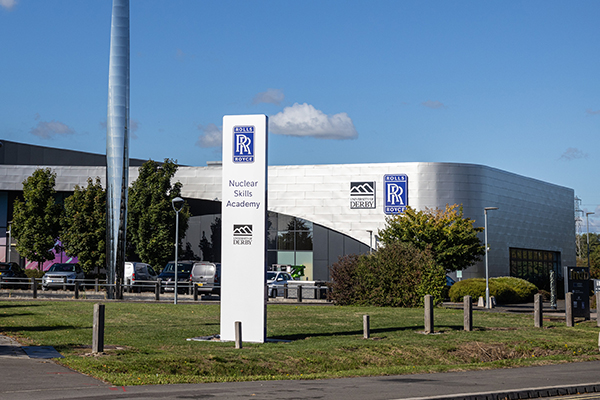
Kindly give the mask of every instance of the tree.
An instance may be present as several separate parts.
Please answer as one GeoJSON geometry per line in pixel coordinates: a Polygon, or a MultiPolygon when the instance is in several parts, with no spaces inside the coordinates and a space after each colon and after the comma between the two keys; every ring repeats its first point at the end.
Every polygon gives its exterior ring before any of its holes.
{"type": "Polygon", "coordinates": [[[209,240],[203,231],[202,236],[199,245],[202,252],[202,260],[206,261],[217,262],[221,262],[221,218],[216,217],[214,221],[210,224],[211,234],[211,239],[209,240]]]}
{"type": "Polygon", "coordinates": [[[92,178],[88,178],[87,187],[83,188],[77,185],[73,194],[65,199],[65,212],[61,223],[62,227],[61,239],[64,249],[69,255],[76,256],[85,273],[90,273],[105,266],[106,258],[106,191],[103,189],[99,178],[94,182],[92,178]]]}
{"type": "Polygon", "coordinates": [[[16,248],[20,255],[32,261],[38,261],[38,269],[41,269],[41,263],[48,260],[52,260],[55,256],[51,249],[60,250],[59,240],[60,222],[62,211],[61,205],[57,204],[55,198],[55,190],[56,174],[49,168],[36,169],[33,174],[23,182],[23,201],[16,199],[14,203],[12,234],[17,243],[16,248]]]}
{"type": "MultiPolygon", "coordinates": [[[[590,262],[590,273],[593,279],[600,279],[600,234],[594,233],[590,233],[589,236],[590,262]]],[[[588,261],[587,254],[588,248],[587,233],[577,235],[578,239],[581,243],[581,247],[577,249],[577,266],[582,267],[588,267],[588,261]]]]}
{"type": "Polygon", "coordinates": [[[475,221],[464,217],[462,206],[456,205],[446,205],[445,210],[435,209],[427,209],[423,211],[418,211],[408,206],[405,213],[392,216],[386,218],[386,227],[378,232],[380,239],[386,246],[398,241],[413,243],[419,250],[424,250],[430,246],[436,262],[444,267],[447,272],[461,270],[472,265],[485,254],[485,249],[476,233],[482,232],[485,228],[472,226],[475,221]]]}
{"type": "MultiPolygon", "coordinates": [[[[174,248],[176,213],[172,207],[172,199],[181,195],[182,184],[178,182],[172,184],[171,180],[174,176],[178,168],[176,162],[166,158],[162,165],[152,160],[145,162],[139,169],[139,175],[137,180],[133,182],[129,192],[127,229],[128,257],[134,257],[133,252],[144,262],[160,268],[164,267],[168,261],[174,259],[174,248]]],[[[187,230],[190,214],[187,202],[179,213],[179,242],[183,239],[187,230]]]]}

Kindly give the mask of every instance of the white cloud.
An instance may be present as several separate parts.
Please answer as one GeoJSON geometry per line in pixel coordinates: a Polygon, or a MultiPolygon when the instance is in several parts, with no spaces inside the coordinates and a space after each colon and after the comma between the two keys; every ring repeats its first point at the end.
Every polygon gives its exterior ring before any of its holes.
{"type": "Polygon", "coordinates": [[[586,112],[587,114],[591,116],[598,115],[600,114],[600,110],[597,110],[595,111],[591,109],[587,109],[586,112]]]}
{"type": "MultiPolygon", "coordinates": [[[[135,133],[138,129],[140,124],[138,120],[134,119],[130,119],[129,133],[131,139],[138,139],[138,137],[135,133]]],[[[106,120],[104,121],[100,121],[99,124],[102,129],[106,130],[107,128],[107,124],[106,120]]]]}
{"type": "Polygon", "coordinates": [[[44,121],[40,121],[36,127],[31,129],[30,133],[41,138],[45,139],[49,139],[56,135],[68,135],[76,133],[74,130],[70,128],[65,124],[61,122],[52,120],[54,121],[48,122],[44,121]]]}
{"type": "Polygon", "coordinates": [[[10,10],[17,4],[17,0],[0,0],[0,7],[10,10]]]}
{"type": "Polygon", "coordinates": [[[269,119],[269,128],[272,133],[291,136],[307,136],[324,139],[355,139],[358,135],[353,123],[346,113],[340,113],[333,115],[327,115],[321,111],[306,103],[302,104],[295,103],[293,106],[284,108],[284,110],[269,119]]]}
{"type": "Polygon", "coordinates": [[[570,161],[572,160],[586,158],[588,157],[588,154],[576,148],[569,148],[561,155],[560,160],[570,161]]]}
{"type": "Polygon", "coordinates": [[[420,103],[424,106],[428,108],[435,109],[439,109],[446,108],[448,107],[441,102],[428,100],[427,101],[420,103]]]}
{"type": "Polygon", "coordinates": [[[218,127],[214,124],[211,123],[206,126],[199,125],[198,129],[202,131],[196,143],[197,146],[205,148],[218,147],[222,145],[222,127],[218,127]]]}
{"type": "Polygon", "coordinates": [[[283,102],[285,96],[282,90],[278,89],[272,89],[270,87],[267,91],[259,93],[253,98],[252,104],[268,103],[272,104],[279,105],[283,102]]]}

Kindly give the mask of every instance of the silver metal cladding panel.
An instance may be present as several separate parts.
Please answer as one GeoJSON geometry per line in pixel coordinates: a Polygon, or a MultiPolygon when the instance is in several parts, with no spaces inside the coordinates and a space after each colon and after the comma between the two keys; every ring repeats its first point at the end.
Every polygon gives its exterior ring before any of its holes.
{"type": "MultiPolygon", "coordinates": [[[[509,248],[513,247],[561,252],[562,265],[575,265],[574,190],[481,165],[446,163],[390,163],[385,164],[282,166],[269,166],[269,210],[302,218],[347,235],[368,245],[370,240],[369,229],[375,233],[386,226],[383,208],[383,175],[388,174],[408,174],[408,205],[418,209],[443,207],[447,204],[462,204],[465,216],[475,220],[475,226],[484,226],[484,207],[500,207],[488,213],[488,239],[490,250],[490,276],[509,275],[509,248]],[[376,181],[376,208],[357,210],[349,207],[349,182],[376,181]]],[[[174,179],[183,183],[182,197],[212,200],[221,199],[221,167],[180,167],[174,179]]],[[[84,185],[88,176],[102,176],[102,168],[78,167],[52,167],[57,173],[57,190],[70,190],[75,184],[84,185]]],[[[21,190],[23,180],[32,173],[35,167],[0,166],[0,176],[8,178],[0,181],[0,190],[21,190]]],[[[484,263],[480,262],[463,272],[463,278],[485,276],[484,263]]],[[[130,181],[137,179],[137,168],[130,168],[130,181]]]]}
{"type": "Polygon", "coordinates": [[[107,164],[106,173],[107,195],[107,269],[109,282],[114,283],[121,265],[124,261],[127,214],[127,201],[129,162],[128,148],[129,144],[129,58],[130,49],[129,32],[129,0],[113,0],[111,30],[107,124],[107,164]]]}

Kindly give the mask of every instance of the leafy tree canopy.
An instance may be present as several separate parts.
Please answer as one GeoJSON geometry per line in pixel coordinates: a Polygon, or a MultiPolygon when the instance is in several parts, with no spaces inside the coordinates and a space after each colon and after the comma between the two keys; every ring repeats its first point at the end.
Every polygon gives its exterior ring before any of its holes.
{"type": "Polygon", "coordinates": [[[70,255],[77,256],[80,264],[84,271],[88,273],[105,266],[106,256],[106,192],[103,188],[98,177],[95,182],[88,177],[87,187],[83,188],[76,185],[74,194],[65,199],[65,211],[62,226],[61,240],[65,251],[70,255]]]}
{"type": "Polygon", "coordinates": [[[12,234],[17,243],[16,248],[20,255],[32,261],[37,261],[40,266],[42,262],[55,258],[52,249],[60,250],[58,243],[62,210],[61,205],[57,204],[55,198],[55,190],[56,174],[49,168],[36,169],[32,175],[23,181],[23,201],[16,199],[14,203],[12,234]]]}
{"type": "MultiPolygon", "coordinates": [[[[181,195],[182,184],[178,182],[172,184],[171,180],[179,167],[174,160],[166,159],[162,165],[152,160],[145,162],[139,169],[139,176],[129,189],[127,233],[128,251],[128,257],[135,257],[133,253],[137,254],[142,261],[161,269],[165,266],[167,262],[173,259],[175,250],[174,246],[175,236],[176,214],[172,206],[172,199],[181,195]]],[[[187,230],[190,215],[189,208],[186,202],[179,214],[179,242],[183,239],[187,230]]]]}
{"type": "MultiPolygon", "coordinates": [[[[590,264],[590,273],[593,279],[600,279],[600,234],[594,233],[590,233],[589,236],[590,264]]],[[[577,247],[577,266],[586,267],[588,266],[588,261],[587,254],[588,248],[587,233],[577,235],[577,241],[579,245],[577,247]]]]}
{"type": "Polygon", "coordinates": [[[477,234],[485,229],[481,227],[474,227],[474,220],[464,217],[462,206],[455,205],[446,205],[446,209],[427,209],[423,211],[418,211],[410,207],[406,209],[405,213],[392,216],[386,218],[386,227],[378,232],[381,241],[387,246],[399,241],[411,243],[419,249],[423,250],[430,247],[436,262],[448,272],[464,269],[479,261],[486,252],[477,234]]]}

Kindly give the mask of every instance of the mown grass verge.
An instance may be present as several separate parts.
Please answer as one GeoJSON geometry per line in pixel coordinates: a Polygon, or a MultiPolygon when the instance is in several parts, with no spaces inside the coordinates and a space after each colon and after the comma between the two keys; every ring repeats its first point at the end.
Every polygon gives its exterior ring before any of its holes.
{"type": "Polygon", "coordinates": [[[361,307],[268,305],[268,337],[291,341],[260,344],[244,343],[244,349],[236,350],[233,343],[185,341],[187,338],[219,334],[219,305],[181,304],[106,303],[105,355],[91,356],[93,304],[88,302],[60,301],[0,301],[0,333],[17,338],[23,345],[52,345],[67,358],[57,360],[66,366],[117,385],[292,379],[309,379],[511,367],[600,359],[598,348],[598,330],[595,321],[581,322],[569,329],[562,321],[544,321],[544,329],[533,328],[533,315],[474,312],[474,332],[463,332],[463,311],[439,308],[435,310],[436,334],[423,335],[423,309],[361,307]],[[362,314],[371,315],[371,339],[362,339],[362,314]]]}

